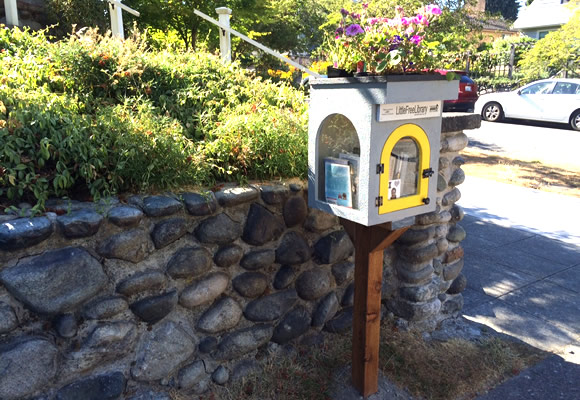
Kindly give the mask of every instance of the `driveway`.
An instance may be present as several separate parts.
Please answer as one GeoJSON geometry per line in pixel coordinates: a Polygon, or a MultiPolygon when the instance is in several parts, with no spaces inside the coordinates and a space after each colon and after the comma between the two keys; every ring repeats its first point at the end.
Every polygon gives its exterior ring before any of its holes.
{"type": "Polygon", "coordinates": [[[513,159],[525,161],[539,161],[545,164],[556,166],[567,169],[575,169],[580,173],[580,158],[577,153],[580,148],[580,132],[574,131],[565,125],[510,120],[510,121],[494,123],[483,121],[480,129],[465,131],[470,140],[469,146],[506,155],[513,159]]]}

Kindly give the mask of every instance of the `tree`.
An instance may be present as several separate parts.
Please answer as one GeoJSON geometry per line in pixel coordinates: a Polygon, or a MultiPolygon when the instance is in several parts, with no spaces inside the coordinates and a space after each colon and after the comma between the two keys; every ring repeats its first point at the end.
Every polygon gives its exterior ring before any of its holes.
{"type": "Polygon", "coordinates": [[[504,18],[508,20],[513,21],[517,19],[519,7],[517,0],[486,0],[486,6],[485,11],[491,14],[501,14],[504,18]]]}
{"type": "Polygon", "coordinates": [[[140,12],[140,16],[137,20],[138,26],[151,28],[166,32],[174,30],[185,45],[185,49],[195,49],[200,35],[211,30],[217,32],[218,28],[194,14],[195,9],[216,18],[215,9],[223,6],[231,8],[236,10],[235,18],[243,19],[254,10],[256,5],[261,0],[126,0],[124,3],[140,12]]]}
{"type": "Polygon", "coordinates": [[[542,78],[547,78],[560,72],[576,68],[576,73],[580,73],[580,8],[572,16],[567,24],[563,25],[560,29],[549,33],[535,44],[534,48],[529,51],[524,57],[520,63],[521,70],[524,74],[526,81],[531,81],[542,78]]]}
{"type": "Polygon", "coordinates": [[[61,37],[71,32],[74,24],[77,30],[86,27],[97,27],[103,33],[110,29],[110,23],[107,2],[100,0],[48,0],[46,4],[49,19],[54,23],[59,25],[52,29],[51,33],[61,37]]]}

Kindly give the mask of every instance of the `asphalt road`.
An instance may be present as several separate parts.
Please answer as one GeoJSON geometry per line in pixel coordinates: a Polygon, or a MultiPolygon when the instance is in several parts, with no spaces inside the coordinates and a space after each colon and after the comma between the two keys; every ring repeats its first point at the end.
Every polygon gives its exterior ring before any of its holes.
{"type": "Polygon", "coordinates": [[[472,147],[505,154],[514,159],[529,161],[540,161],[544,164],[563,167],[567,169],[578,170],[580,175],[580,132],[571,130],[568,126],[564,125],[536,122],[510,120],[508,121],[494,123],[483,121],[480,129],[465,131],[470,140],[469,147],[472,147]]]}

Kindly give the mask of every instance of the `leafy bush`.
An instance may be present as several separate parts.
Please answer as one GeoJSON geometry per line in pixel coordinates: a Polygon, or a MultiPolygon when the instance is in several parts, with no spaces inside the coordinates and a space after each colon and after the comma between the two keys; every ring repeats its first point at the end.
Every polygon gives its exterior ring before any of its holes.
{"type": "Polygon", "coordinates": [[[219,58],[205,53],[177,53],[147,50],[145,36],[136,36],[123,42],[90,30],[56,42],[50,42],[44,32],[34,33],[0,29],[0,67],[3,72],[0,82],[0,199],[36,201],[39,210],[48,197],[85,194],[95,197],[126,191],[162,190],[182,185],[208,185],[222,180],[306,176],[306,103],[302,93],[282,83],[275,84],[252,76],[235,64],[224,65],[219,58]],[[244,149],[244,157],[240,157],[233,145],[235,139],[244,149]]]}
{"type": "Polygon", "coordinates": [[[213,140],[206,144],[205,159],[213,165],[214,178],[218,179],[225,176],[234,181],[244,181],[248,179],[267,179],[274,176],[302,176],[307,169],[307,154],[304,150],[307,146],[307,130],[302,128],[306,123],[305,119],[306,115],[280,109],[267,105],[259,105],[254,103],[241,106],[230,114],[225,116],[223,124],[220,124],[213,134],[213,140]]]}
{"type": "Polygon", "coordinates": [[[565,71],[571,72],[570,76],[580,76],[580,9],[577,9],[568,22],[559,29],[549,33],[542,39],[537,41],[536,45],[523,57],[520,63],[521,71],[523,73],[525,82],[530,82],[538,79],[547,78],[556,75],[565,71]]]}
{"type": "Polygon", "coordinates": [[[505,91],[512,90],[520,86],[521,86],[521,76],[513,75],[515,76],[511,79],[507,77],[492,77],[488,76],[480,77],[473,78],[477,84],[479,94],[482,94],[490,92],[505,91]]]}

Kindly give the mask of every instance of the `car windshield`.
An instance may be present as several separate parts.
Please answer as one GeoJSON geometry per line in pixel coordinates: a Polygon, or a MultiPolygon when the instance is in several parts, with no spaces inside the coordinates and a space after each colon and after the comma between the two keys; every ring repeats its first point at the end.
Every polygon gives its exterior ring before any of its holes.
{"type": "Polygon", "coordinates": [[[548,81],[544,82],[540,82],[535,84],[533,84],[521,90],[521,94],[523,95],[538,94],[545,94],[549,93],[551,87],[553,83],[554,82],[548,81]]]}

